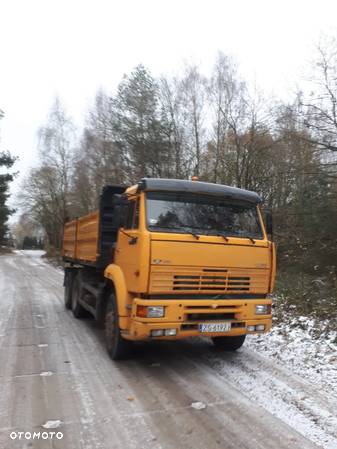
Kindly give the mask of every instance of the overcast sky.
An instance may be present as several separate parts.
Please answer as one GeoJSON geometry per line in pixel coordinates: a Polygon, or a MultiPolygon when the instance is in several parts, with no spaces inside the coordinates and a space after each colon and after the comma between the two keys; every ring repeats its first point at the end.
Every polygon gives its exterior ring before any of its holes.
{"type": "MultiPolygon", "coordinates": [[[[130,72],[137,64],[142,63],[150,69],[153,75],[178,72],[185,60],[192,60],[200,63],[206,73],[210,70],[218,50],[235,57],[239,64],[242,75],[249,80],[256,79],[257,84],[278,96],[286,98],[288,92],[294,89],[302,69],[311,58],[313,49],[322,33],[336,34],[337,2],[325,0],[314,1],[284,0],[121,0],[0,0],[0,107],[5,113],[5,117],[0,123],[2,149],[8,149],[21,159],[16,165],[23,176],[34,163],[37,129],[44,121],[56,93],[60,96],[77,125],[81,125],[85,112],[99,87],[113,91],[124,73],[130,72]]],[[[11,190],[17,191],[20,180],[16,180],[11,190]]]]}

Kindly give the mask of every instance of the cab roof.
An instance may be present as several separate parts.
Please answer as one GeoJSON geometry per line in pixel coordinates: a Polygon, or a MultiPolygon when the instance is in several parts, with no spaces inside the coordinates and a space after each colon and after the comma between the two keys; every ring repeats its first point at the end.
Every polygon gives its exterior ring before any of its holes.
{"type": "Polygon", "coordinates": [[[260,197],[257,193],[243,189],[219,184],[209,183],[196,181],[192,181],[173,179],[143,178],[138,184],[138,190],[143,191],[170,192],[174,192],[198,194],[208,195],[220,197],[257,204],[262,201],[260,197]]]}

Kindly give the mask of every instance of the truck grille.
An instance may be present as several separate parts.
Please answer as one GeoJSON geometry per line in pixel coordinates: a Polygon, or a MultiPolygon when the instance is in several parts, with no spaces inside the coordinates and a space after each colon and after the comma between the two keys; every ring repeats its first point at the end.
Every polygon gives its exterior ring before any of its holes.
{"type": "Polygon", "coordinates": [[[262,293],[267,291],[268,285],[268,270],[264,269],[222,269],[191,267],[176,267],[152,266],[150,281],[150,288],[151,292],[206,292],[233,293],[246,293],[251,292],[262,293]]]}
{"type": "Polygon", "coordinates": [[[233,291],[249,291],[250,277],[232,277],[213,275],[214,276],[206,275],[193,276],[173,275],[173,290],[225,290],[230,292],[233,291]]]}

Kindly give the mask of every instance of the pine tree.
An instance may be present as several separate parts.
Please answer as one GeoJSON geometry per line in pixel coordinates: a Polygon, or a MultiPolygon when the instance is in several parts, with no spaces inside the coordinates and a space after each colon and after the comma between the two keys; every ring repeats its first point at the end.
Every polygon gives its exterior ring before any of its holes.
{"type": "MultiPolygon", "coordinates": [[[[9,197],[9,184],[13,179],[13,174],[7,173],[2,173],[0,176],[0,244],[5,244],[8,231],[7,221],[9,217],[14,211],[7,206],[6,202],[9,197]]],[[[0,170],[4,167],[8,169],[8,168],[12,167],[16,160],[16,158],[10,155],[9,151],[0,151],[0,170]]],[[[4,117],[4,113],[0,108],[0,120],[4,117]]]]}
{"type": "Polygon", "coordinates": [[[116,144],[120,149],[125,159],[125,165],[131,181],[137,180],[143,176],[156,176],[163,177],[168,175],[167,171],[169,154],[169,143],[163,126],[160,120],[160,112],[158,104],[158,86],[147,69],[140,64],[129,76],[125,76],[119,86],[116,98],[114,102],[116,118],[115,127],[117,140],[116,144]]]}
{"type": "MultiPolygon", "coordinates": [[[[5,173],[0,175],[0,243],[3,244],[6,242],[6,237],[8,230],[7,221],[9,217],[14,211],[8,207],[6,203],[9,196],[9,184],[13,179],[13,174],[5,173]]],[[[15,157],[11,156],[9,152],[2,151],[0,154],[0,168],[4,167],[9,169],[13,165],[16,159],[15,157]]]]}

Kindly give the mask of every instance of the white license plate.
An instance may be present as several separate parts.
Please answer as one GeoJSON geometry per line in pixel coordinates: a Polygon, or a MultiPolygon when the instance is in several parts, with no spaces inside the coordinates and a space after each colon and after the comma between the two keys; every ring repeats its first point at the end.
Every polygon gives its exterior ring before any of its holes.
{"type": "Polygon", "coordinates": [[[210,333],[227,332],[231,330],[231,324],[230,322],[227,322],[223,323],[207,323],[199,324],[199,331],[203,333],[210,333]]]}

